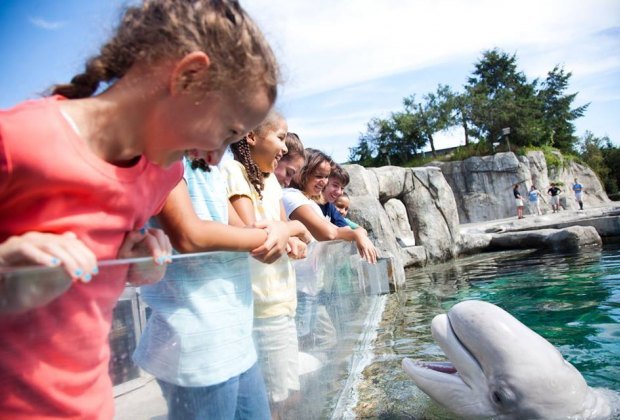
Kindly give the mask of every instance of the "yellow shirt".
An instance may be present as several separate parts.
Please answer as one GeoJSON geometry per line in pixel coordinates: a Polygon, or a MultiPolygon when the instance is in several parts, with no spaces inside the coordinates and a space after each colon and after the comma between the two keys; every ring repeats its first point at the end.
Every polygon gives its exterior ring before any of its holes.
{"type": "MultiPolygon", "coordinates": [[[[285,315],[294,316],[296,308],[296,287],[294,270],[288,256],[284,255],[272,264],[264,264],[250,257],[250,269],[252,277],[252,285],[254,300],[254,313],[256,318],[265,318],[285,315]]],[[[227,181],[227,187],[228,197],[239,196],[246,196],[252,200],[256,221],[281,221],[281,206],[282,190],[273,173],[265,179],[265,187],[262,193],[262,200],[257,191],[250,181],[243,165],[236,161],[230,160],[223,163],[221,170],[227,181]]]]}

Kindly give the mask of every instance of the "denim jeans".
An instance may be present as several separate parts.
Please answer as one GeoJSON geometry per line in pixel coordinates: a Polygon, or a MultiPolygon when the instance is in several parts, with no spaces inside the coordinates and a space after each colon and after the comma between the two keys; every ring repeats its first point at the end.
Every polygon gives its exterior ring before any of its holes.
{"type": "Polygon", "coordinates": [[[230,420],[244,419],[271,420],[271,415],[263,378],[259,365],[256,363],[245,372],[222,383],[204,387],[184,387],[158,380],[168,406],[168,419],[173,420],[199,419],[230,420]]]}
{"type": "Polygon", "coordinates": [[[318,303],[318,296],[307,294],[298,290],[297,295],[297,309],[295,317],[298,337],[301,338],[307,336],[312,333],[316,322],[316,315],[318,303]]]}

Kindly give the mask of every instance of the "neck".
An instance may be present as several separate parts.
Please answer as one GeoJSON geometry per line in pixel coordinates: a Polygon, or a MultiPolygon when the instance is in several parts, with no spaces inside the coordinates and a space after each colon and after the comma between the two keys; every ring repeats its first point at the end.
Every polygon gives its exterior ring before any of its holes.
{"type": "Polygon", "coordinates": [[[106,91],[96,96],[83,99],[70,100],[61,102],[61,109],[74,123],[80,136],[94,153],[103,160],[114,165],[124,167],[131,166],[137,163],[144,151],[143,125],[146,120],[151,104],[161,92],[161,87],[157,89],[157,84],[145,86],[144,80],[152,78],[158,80],[151,75],[146,75],[137,67],[129,70],[125,75],[106,91]]]}

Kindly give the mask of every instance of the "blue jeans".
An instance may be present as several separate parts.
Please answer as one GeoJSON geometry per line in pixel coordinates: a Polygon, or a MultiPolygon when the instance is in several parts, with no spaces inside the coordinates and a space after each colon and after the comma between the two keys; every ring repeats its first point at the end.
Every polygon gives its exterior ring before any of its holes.
{"type": "Polygon", "coordinates": [[[168,419],[173,420],[198,419],[231,420],[244,419],[271,420],[271,415],[263,378],[259,365],[256,363],[245,372],[222,383],[204,387],[183,387],[159,380],[158,381],[168,405],[168,419]]]}

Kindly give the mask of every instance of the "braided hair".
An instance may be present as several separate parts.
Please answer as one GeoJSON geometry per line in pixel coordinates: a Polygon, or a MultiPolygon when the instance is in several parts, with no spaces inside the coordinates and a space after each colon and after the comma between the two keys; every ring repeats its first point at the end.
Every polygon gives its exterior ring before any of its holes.
{"type": "Polygon", "coordinates": [[[101,49],[98,55],[92,58],[86,63],[84,72],[73,77],[70,83],[53,86],[50,93],[62,95],[70,99],[86,98],[95,94],[101,83],[112,84],[123,77],[135,63],[150,65],[164,59],[178,59],[193,51],[201,51],[209,55],[211,65],[208,77],[200,86],[205,92],[218,90],[247,91],[248,86],[265,89],[270,100],[275,103],[279,73],[275,56],[260,30],[236,0],[145,0],[140,4],[126,9],[115,34],[101,49]]]}
{"type": "Polygon", "coordinates": [[[264,189],[264,183],[265,175],[254,160],[252,156],[250,147],[246,136],[240,141],[230,145],[230,148],[233,154],[235,160],[241,163],[245,168],[249,179],[251,183],[255,188],[259,195],[260,199],[262,199],[262,192],[264,189]]]}

